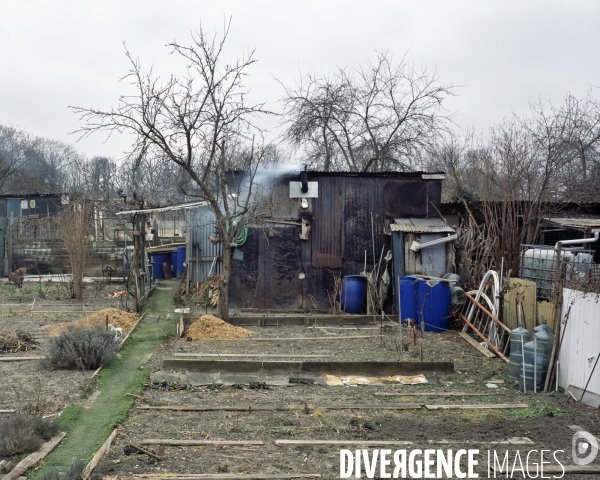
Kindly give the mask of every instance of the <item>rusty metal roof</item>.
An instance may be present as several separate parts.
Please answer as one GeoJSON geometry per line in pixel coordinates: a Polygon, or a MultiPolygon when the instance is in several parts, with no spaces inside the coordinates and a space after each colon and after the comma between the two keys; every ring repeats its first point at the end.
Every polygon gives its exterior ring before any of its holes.
{"type": "Polygon", "coordinates": [[[600,216],[589,215],[584,217],[556,217],[546,218],[545,220],[551,223],[567,227],[590,228],[600,228],[600,216]]]}
{"type": "Polygon", "coordinates": [[[402,219],[395,219],[394,223],[390,223],[390,230],[393,231],[411,233],[453,233],[454,229],[445,223],[442,219],[436,218],[406,218],[402,219]]]}

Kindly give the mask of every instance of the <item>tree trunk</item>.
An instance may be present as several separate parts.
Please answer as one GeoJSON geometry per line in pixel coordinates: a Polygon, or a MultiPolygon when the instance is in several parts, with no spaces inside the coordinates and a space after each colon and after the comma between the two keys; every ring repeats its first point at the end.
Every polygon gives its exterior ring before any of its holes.
{"type": "Polygon", "coordinates": [[[232,248],[230,245],[229,235],[224,235],[223,237],[222,250],[223,259],[222,262],[223,266],[221,276],[221,281],[219,285],[219,292],[218,309],[219,317],[225,321],[229,321],[229,311],[228,298],[229,282],[231,267],[231,260],[232,248]]]}

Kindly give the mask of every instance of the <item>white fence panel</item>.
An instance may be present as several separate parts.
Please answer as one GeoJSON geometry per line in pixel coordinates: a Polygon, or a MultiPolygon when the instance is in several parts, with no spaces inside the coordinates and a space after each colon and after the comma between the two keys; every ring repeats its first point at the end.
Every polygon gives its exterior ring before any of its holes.
{"type": "Polygon", "coordinates": [[[564,336],[559,358],[559,385],[566,390],[571,385],[583,390],[590,379],[587,391],[600,395],[600,361],[592,375],[593,368],[600,353],[600,295],[591,293],[585,294],[579,291],[565,288],[563,292],[562,323],[564,330],[564,336]],[[568,319],[565,317],[569,311],[568,319]]]}

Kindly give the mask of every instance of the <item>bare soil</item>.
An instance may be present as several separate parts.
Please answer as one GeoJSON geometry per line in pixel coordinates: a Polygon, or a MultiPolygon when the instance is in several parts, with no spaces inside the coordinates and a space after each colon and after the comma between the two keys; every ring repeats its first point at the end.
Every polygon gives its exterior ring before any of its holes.
{"type": "MultiPolygon", "coordinates": [[[[109,307],[123,308],[122,299],[108,297],[115,291],[122,290],[122,285],[86,284],[84,292],[84,302],[80,303],[66,297],[64,286],[57,282],[24,282],[23,288],[19,289],[3,281],[0,285],[0,329],[12,331],[22,330],[34,335],[41,345],[39,349],[16,353],[0,353],[0,357],[17,357],[46,356],[50,339],[46,327],[65,322],[69,323],[98,310],[109,307]]],[[[71,404],[86,405],[86,400],[81,399],[80,394],[90,383],[91,372],[49,370],[41,365],[36,359],[27,361],[11,362],[0,361],[0,410],[18,410],[35,408],[36,404],[42,408],[45,414],[58,413],[71,404]]]]}
{"type": "MultiPolygon", "coordinates": [[[[301,385],[263,389],[212,386],[183,391],[166,391],[148,386],[136,405],[203,405],[226,406],[271,405],[275,407],[301,404],[301,410],[236,412],[220,411],[192,412],[132,409],[120,429],[116,443],[96,470],[97,475],[125,476],[137,473],[291,473],[322,473],[324,478],[339,478],[339,448],[355,449],[364,440],[399,441],[397,448],[478,448],[483,452],[493,448],[500,453],[520,451],[523,457],[532,449],[564,450],[559,457],[563,464],[571,464],[571,441],[574,432],[567,427],[576,423],[596,435],[600,434],[599,412],[558,393],[524,394],[506,377],[507,367],[500,359],[487,359],[453,331],[441,334],[425,332],[423,336],[423,361],[455,361],[455,373],[450,375],[429,375],[429,384],[332,387],[301,385]],[[156,463],[145,455],[125,455],[124,446],[129,442],[139,445],[147,438],[178,439],[262,440],[265,446],[221,447],[165,447],[164,461],[156,463]],[[525,409],[493,410],[386,410],[385,405],[391,403],[454,404],[522,403],[530,405],[525,409]],[[277,446],[275,440],[343,440],[353,442],[348,446],[277,446]],[[336,410],[315,408],[318,404],[381,404],[381,410],[336,410]],[[528,437],[533,444],[524,446],[490,445],[515,437],[528,437]],[[465,397],[415,396],[411,393],[462,392],[479,394],[465,397]],[[400,392],[406,395],[392,397],[374,396],[378,392],[400,392]],[[500,379],[496,389],[487,388],[486,384],[495,379],[500,379]],[[400,445],[403,441],[414,442],[409,446],[400,445]]],[[[293,360],[295,354],[329,354],[336,360],[395,361],[421,360],[419,350],[414,357],[412,341],[408,352],[400,353],[397,328],[385,333],[374,327],[318,329],[303,327],[248,327],[256,334],[250,339],[231,341],[190,341],[175,338],[164,348],[157,350],[149,363],[154,370],[159,370],[163,359],[175,353],[249,353],[289,354],[293,360]],[[257,342],[252,339],[262,337],[281,337],[281,342],[257,342]],[[317,337],[323,340],[285,341],[284,337],[317,337]],[[334,339],[350,335],[370,335],[365,339],[334,339]]],[[[485,465],[478,471],[485,477],[485,465]]],[[[156,452],[155,445],[146,448],[156,452]]]]}

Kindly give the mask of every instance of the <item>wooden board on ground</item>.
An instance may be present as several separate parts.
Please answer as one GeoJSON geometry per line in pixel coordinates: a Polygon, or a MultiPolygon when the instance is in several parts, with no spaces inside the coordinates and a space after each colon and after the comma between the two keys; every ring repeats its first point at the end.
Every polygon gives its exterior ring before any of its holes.
{"type": "Polygon", "coordinates": [[[169,473],[164,474],[160,474],[134,475],[130,477],[125,476],[124,478],[141,478],[149,480],[162,480],[166,479],[171,480],[193,480],[197,479],[212,480],[286,480],[310,478],[321,478],[322,474],[238,474],[207,474],[185,475],[180,475],[169,473]]]}
{"type": "Polygon", "coordinates": [[[274,358],[329,358],[333,355],[325,354],[278,354],[229,354],[225,353],[221,354],[217,353],[174,353],[173,356],[178,357],[217,357],[222,358],[230,357],[234,358],[243,357],[253,358],[257,357],[274,358]]]}
{"type": "Polygon", "coordinates": [[[284,341],[324,341],[339,340],[362,339],[368,339],[373,337],[369,335],[360,336],[356,335],[354,336],[338,336],[316,337],[284,337],[280,338],[268,337],[261,337],[255,338],[249,337],[242,340],[245,342],[257,342],[265,341],[263,342],[275,341],[279,342],[284,341]]]}
{"type": "Polygon", "coordinates": [[[528,408],[529,404],[519,403],[513,404],[481,404],[459,405],[461,404],[452,405],[448,404],[444,405],[424,405],[428,410],[447,409],[507,409],[524,408],[528,408]]]}
{"type": "Polygon", "coordinates": [[[216,440],[184,440],[162,439],[143,439],[140,443],[143,445],[154,445],[177,446],[260,446],[264,445],[264,441],[238,441],[216,440]]]}
{"type": "Polygon", "coordinates": [[[10,362],[25,361],[40,360],[44,358],[45,357],[39,356],[23,356],[21,357],[0,357],[0,362],[10,362]]]}
{"type": "Polygon", "coordinates": [[[96,453],[91,460],[84,469],[81,475],[82,480],[86,480],[90,477],[93,470],[98,464],[103,457],[109,450],[112,442],[117,434],[117,429],[114,429],[110,436],[107,439],[96,453]]]}
{"type": "Polygon", "coordinates": [[[454,396],[458,397],[467,396],[489,396],[489,393],[476,393],[454,392],[440,392],[436,393],[432,392],[377,392],[373,395],[382,397],[393,396],[454,396]]]}
{"type": "Polygon", "coordinates": [[[404,403],[402,404],[333,404],[311,405],[250,405],[228,406],[219,405],[211,406],[196,406],[192,405],[188,406],[175,405],[161,406],[150,406],[146,405],[138,406],[137,409],[144,410],[190,411],[245,411],[249,412],[256,411],[301,411],[307,408],[313,409],[336,410],[356,409],[359,410],[371,410],[375,409],[382,410],[398,410],[419,409],[423,407],[423,404],[413,403],[404,403]]]}
{"type": "Polygon", "coordinates": [[[66,435],[66,433],[62,432],[53,437],[41,447],[41,449],[29,455],[15,466],[12,471],[3,477],[3,480],[15,480],[30,468],[34,466],[51,452],[66,435]]]}
{"type": "Polygon", "coordinates": [[[459,332],[459,335],[480,352],[489,358],[498,358],[495,354],[490,351],[482,346],[468,334],[464,332],[459,332]]]}
{"type": "Polygon", "coordinates": [[[377,446],[404,445],[413,445],[412,441],[393,440],[385,441],[377,441],[358,439],[343,440],[276,440],[275,444],[279,446],[318,446],[341,445],[354,445],[377,446]]]}

